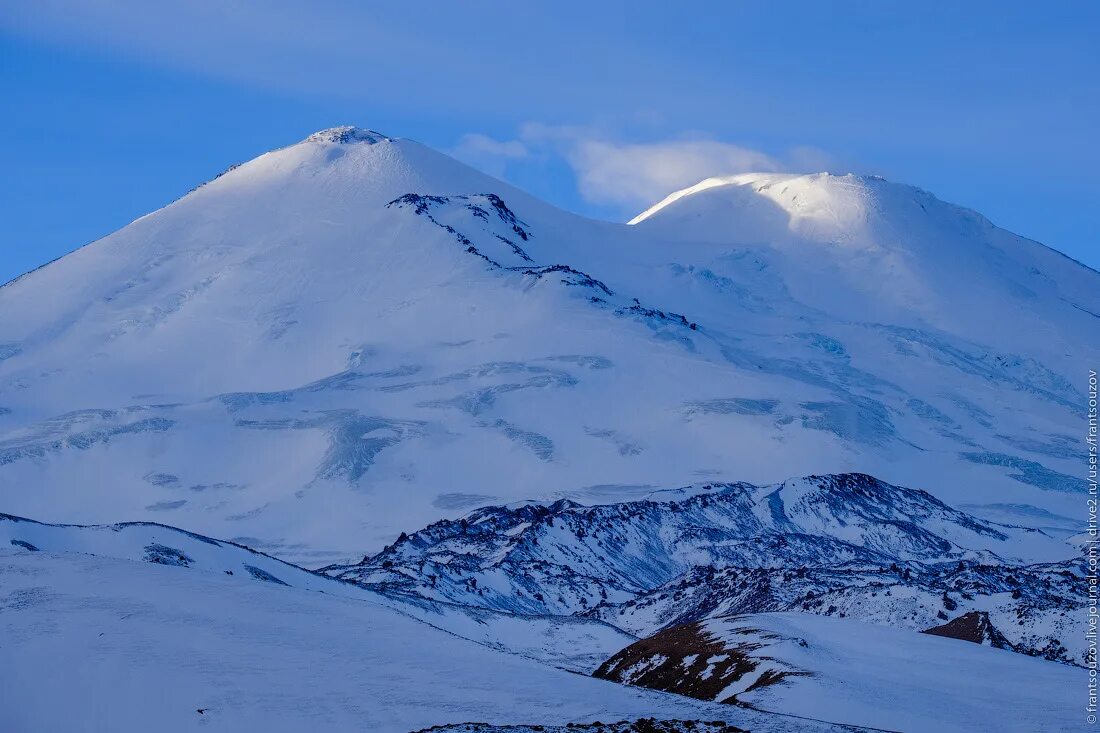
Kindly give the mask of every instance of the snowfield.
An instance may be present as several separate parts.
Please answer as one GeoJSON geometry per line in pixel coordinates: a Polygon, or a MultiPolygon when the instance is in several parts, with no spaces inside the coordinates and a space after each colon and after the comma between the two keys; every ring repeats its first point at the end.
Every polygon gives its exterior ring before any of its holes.
{"type": "Polygon", "coordinates": [[[563,669],[588,674],[611,654],[637,638],[597,620],[560,616],[518,616],[470,606],[402,596],[394,597],[379,594],[359,586],[336,581],[247,548],[164,525],[139,523],[93,526],[45,524],[0,513],[0,548],[32,552],[71,553],[190,569],[237,578],[247,585],[258,582],[359,600],[386,607],[439,629],[492,648],[520,654],[563,669]]]}
{"type": "MultiPolygon", "coordinates": [[[[0,688],[0,729],[7,731],[288,731],[410,731],[441,724],[466,722],[556,724],[651,717],[682,719],[726,720],[756,731],[804,730],[779,717],[628,687],[555,668],[519,654],[490,649],[414,619],[370,593],[315,576],[321,588],[292,587],[213,569],[175,566],[78,553],[55,553],[12,546],[0,549],[0,656],[7,674],[0,688]]],[[[833,731],[834,726],[813,724],[808,730],[833,731]]]]}

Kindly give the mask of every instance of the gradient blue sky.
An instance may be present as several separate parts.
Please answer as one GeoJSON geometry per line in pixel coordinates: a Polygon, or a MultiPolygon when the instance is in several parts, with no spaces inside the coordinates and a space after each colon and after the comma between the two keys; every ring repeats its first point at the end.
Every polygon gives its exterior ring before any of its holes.
{"type": "Polygon", "coordinates": [[[5,107],[0,119],[0,283],[96,238],[179,196],[231,164],[300,139],[316,129],[351,123],[414,139],[453,154],[561,206],[592,216],[624,220],[664,194],[703,177],[757,168],[870,172],[926,188],[941,198],[976,209],[999,225],[1043,242],[1095,268],[1100,267],[1100,80],[1100,4],[1092,2],[835,2],[546,2],[381,3],[229,2],[149,3],[130,0],[6,0],[0,7],[0,76],[5,107]]]}

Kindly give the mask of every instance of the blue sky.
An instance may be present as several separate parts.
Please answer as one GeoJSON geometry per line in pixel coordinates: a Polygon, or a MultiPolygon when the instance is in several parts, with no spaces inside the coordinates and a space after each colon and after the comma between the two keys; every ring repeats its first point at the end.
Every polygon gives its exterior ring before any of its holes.
{"type": "Polygon", "coordinates": [[[5,104],[0,120],[0,219],[0,282],[54,258],[167,203],[227,167],[326,127],[351,123],[414,139],[451,153],[563,207],[592,216],[625,220],[669,191],[704,177],[758,168],[873,173],[928,189],[941,198],[973,208],[1003,226],[1100,268],[1100,144],[1100,6],[1094,3],[934,2],[554,2],[372,3],[204,2],[159,5],[131,0],[7,0],[0,8],[0,76],[5,104]]]}

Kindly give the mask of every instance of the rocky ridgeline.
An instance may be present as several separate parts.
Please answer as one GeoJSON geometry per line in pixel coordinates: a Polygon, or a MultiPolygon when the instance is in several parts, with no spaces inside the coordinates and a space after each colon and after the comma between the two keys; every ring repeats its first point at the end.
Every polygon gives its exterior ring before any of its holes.
{"type": "Polygon", "coordinates": [[[894,486],[861,473],[808,477],[765,488],[743,483],[701,485],[654,494],[645,500],[586,507],[570,501],[479,508],[462,519],[436,522],[354,565],[324,567],[323,573],[392,594],[409,595],[523,614],[582,615],[597,618],[641,637],[683,623],[724,615],[776,611],[797,611],[851,618],[921,630],[939,626],[967,613],[982,613],[1015,651],[1071,663],[1083,661],[1070,627],[1075,600],[1083,592],[1084,568],[1079,560],[1026,564],[1013,557],[1024,548],[1068,555],[1071,548],[1037,531],[986,522],[952,508],[923,491],[894,486]]]}
{"type": "Polygon", "coordinates": [[[700,327],[684,315],[645,305],[638,298],[625,296],[612,290],[605,282],[567,264],[538,265],[522,245],[534,237],[527,224],[519,219],[498,195],[490,193],[474,195],[443,196],[408,193],[388,202],[387,208],[405,209],[447,232],[466,252],[485,261],[491,269],[516,274],[537,281],[547,279],[577,290],[594,306],[609,309],[617,316],[637,319],[652,326],[664,325],[696,331],[700,327]]]}

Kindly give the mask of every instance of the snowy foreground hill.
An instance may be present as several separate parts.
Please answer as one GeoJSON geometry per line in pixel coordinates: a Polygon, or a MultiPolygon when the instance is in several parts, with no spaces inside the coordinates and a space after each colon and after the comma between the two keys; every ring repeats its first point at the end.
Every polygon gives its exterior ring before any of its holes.
{"type": "Polygon", "coordinates": [[[403,732],[438,724],[474,720],[506,722],[518,714],[531,723],[651,716],[655,713],[679,719],[720,718],[718,706],[642,691],[552,668],[532,659],[489,649],[411,618],[376,595],[323,578],[195,536],[161,528],[49,528],[10,520],[0,521],[4,533],[42,541],[40,550],[1,551],[0,654],[8,673],[0,693],[0,728],[9,731],[287,731],[318,730],[403,732]],[[101,549],[97,554],[56,553],[68,547],[101,549]],[[249,567],[265,568],[261,577],[242,568],[241,553],[249,567]],[[173,561],[148,559],[151,551],[172,555],[173,561]],[[137,557],[120,559],[132,547],[137,557]]]}
{"type": "Polygon", "coordinates": [[[332,128],[243,164],[106,238],[0,287],[0,622],[0,730],[451,730],[456,731],[1077,731],[1087,683],[1083,601],[1088,591],[1079,517],[1084,501],[1080,439],[1089,365],[1099,364],[1100,274],[918,189],[870,177],[761,174],[711,179],[668,197],[624,226],[567,214],[416,143],[357,128],[332,128]]]}

